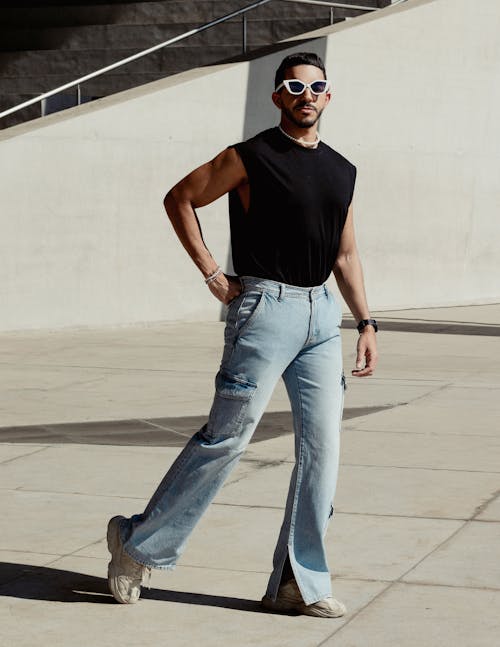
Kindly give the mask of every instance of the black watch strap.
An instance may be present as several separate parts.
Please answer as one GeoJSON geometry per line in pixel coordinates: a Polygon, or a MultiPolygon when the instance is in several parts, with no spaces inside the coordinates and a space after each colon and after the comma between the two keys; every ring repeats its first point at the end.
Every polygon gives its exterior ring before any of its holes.
{"type": "Polygon", "coordinates": [[[374,319],[363,319],[358,323],[357,328],[357,329],[360,334],[367,325],[372,325],[376,333],[378,330],[378,325],[376,320],[374,319]]]}

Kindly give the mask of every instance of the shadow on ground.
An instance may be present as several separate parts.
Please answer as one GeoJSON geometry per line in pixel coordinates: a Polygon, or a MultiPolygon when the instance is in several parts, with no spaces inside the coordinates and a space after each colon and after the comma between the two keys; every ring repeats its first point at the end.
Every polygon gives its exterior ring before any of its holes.
{"type": "MultiPolygon", "coordinates": [[[[378,323],[380,331],[438,334],[467,335],[482,336],[491,336],[496,337],[500,336],[500,325],[483,324],[476,322],[456,322],[415,319],[393,318],[389,317],[385,318],[377,317],[378,323]]],[[[349,319],[342,320],[342,328],[348,329],[352,329],[356,328],[355,320],[349,319]]]]}
{"type": "MultiPolygon", "coordinates": [[[[71,444],[141,446],[162,446],[183,447],[189,438],[205,424],[206,416],[189,416],[173,418],[124,420],[25,426],[0,428],[0,443],[71,444]]],[[[250,443],[256,443],[293,432],[291,412],[270,412],[263,415],[250,443]]],[[[345,408],[343,419],[346,420],[374,413],[400,405],[386,405],[382,406],[345,408]]]]}
{"type": "MultiPolygon", "coordinates": [[[[117,604],[109,592],[106,579],[89,575],[47,567],[32,566],[15,563],[0,563],[0,596],[55,602],[78,603],[117,604]]],[[[266,613],[259,601],[246,599],[186,592],[156,589],[150,589],[143,587],[141,597],[145,599],[224,608],[246,611],[266,613]]]]}

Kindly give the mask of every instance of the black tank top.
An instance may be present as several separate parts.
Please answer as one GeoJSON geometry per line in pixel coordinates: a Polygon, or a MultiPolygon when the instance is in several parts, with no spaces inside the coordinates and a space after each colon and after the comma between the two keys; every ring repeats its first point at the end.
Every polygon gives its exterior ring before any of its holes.
{"type": "Polygon", "coordinates": [[[320,285],[329,277],[338,253],[340,238],[354,190],[356,168],[344,157],[322,142],[313,150],[294,143],[281,133],[278,128],[271,128],[244,142],[234,145],[247,171],[250,190],[249,211],[245,212],[236,189],[230,192],[229,201],[232,253],[234,269],[239,276],[250,275],[304,287],[320,285]]]}

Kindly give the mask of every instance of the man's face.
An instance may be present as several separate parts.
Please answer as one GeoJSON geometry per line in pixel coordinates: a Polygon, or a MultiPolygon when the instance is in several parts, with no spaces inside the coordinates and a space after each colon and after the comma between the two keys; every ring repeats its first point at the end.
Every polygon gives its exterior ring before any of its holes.
{"type": "MultiPolygon", "coordinates": [[[[331,96],[329,92],[319,95],[314,95],[308,87],[301,95],[294,95],[289,93],[284,86],[278,93],[274,92],[272,96],[273,101],[278,108],[282,111],[282,115],[291,123],[300,128],[308,128],[314,125],[318,120],[323,110],[330,100],[331,96]]],[[[312,65],[299,65],[287,69],[285,73],[285,79],[297,79],[306,83],[310,83],[316,80],[325,78],[322,70],[312,65]]]]}

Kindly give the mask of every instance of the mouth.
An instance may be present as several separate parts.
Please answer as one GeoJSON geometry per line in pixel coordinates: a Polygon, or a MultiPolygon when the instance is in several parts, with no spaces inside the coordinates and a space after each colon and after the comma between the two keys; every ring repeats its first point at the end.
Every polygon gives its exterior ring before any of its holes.
{"type": "Polygon", "coordinates": [[[311,114],[316,113],[316,108],[313,106],[309,104],[303,104],[296,107],[296,110],[304,114],[311,114]]]}

